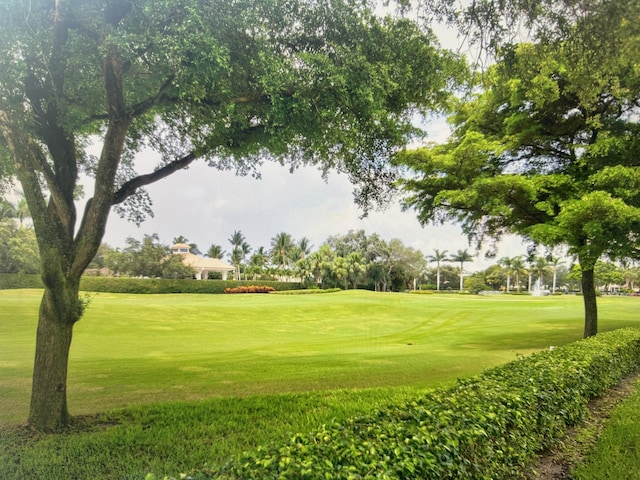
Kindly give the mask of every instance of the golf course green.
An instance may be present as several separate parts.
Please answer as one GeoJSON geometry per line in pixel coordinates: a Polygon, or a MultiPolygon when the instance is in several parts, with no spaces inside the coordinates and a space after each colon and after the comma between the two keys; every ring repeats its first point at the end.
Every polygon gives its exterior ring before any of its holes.
{"type": "MultiPolygon", "coordinates": [[[[0,290],[0,478],[66,480],[70,478],[98,480],[156,478],[186,478],[193,470],[223,464],[244,451],[288,441],[295,432],[310,432],[325,424],[369,413],[386,405],[413,400],[427,388],[447,384],[522,355],[581,339],[583,318],[582,299],[577,296],[534,297],[517,295],[478,296],[451,294],[409,294],[350,291],[313,295],[190,295],[88,294],[89,307],[74,331],[68,383],[69,409],[79,419],[71,431],[50,435],[35,435],[21,427],[27,416],[40,290],[0,290]]],[[[637,297],[600,297],[600,331],[639,325],[637,297]]]]}
{"type": "MultiPolygon", "coordinates": [[[[86,316],[76,325],[71,352],[69,378],[69,403],[72,414],[89,414],[121,407],[152,402],[352,388],[439,385],[544,348],[579,340],[582,330],[582,299],[577,296],[534,297],[518,295],[477,296],[450,294],[425,295],[349,291],[318,295],[151,295],[91,294],[86,316]]],[[[25,421],[27,414],[40,290],[0,290],[0,423],[9,424],[25,421]]],[[[637,315],[639,298],[632,297],[600,297],[600,331],[640,325],[637,315]]]]}

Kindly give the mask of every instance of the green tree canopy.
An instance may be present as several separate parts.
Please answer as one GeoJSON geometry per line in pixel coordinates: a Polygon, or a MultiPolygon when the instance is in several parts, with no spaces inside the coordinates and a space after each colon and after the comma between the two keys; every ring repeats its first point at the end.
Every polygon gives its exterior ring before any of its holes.
{"type": "Polygon", "coordinates": [[[377,18],[368,2],[349,0],[292,1],[116,0],[4,0],[0,5],[0,168],[3,175],[15,173],[29,206],[39,246],[45,288],[39,322],[29,422],[36,429],[54,429],[69,422],[66,394],[68,354],[74,325],[81,317],[84,306],[78,297],[79,278],[98,250],[112,207],[139,223],[151,209],[143,188],[202,158],[213,167],[257,174],[261,161],[271,158],[287,165],[316,164],[324,171],[341,170],[359,185],[356,198],[363,206],[381,197],[390,177],[386,158],[417,133],[411,122],[415,113],[441,107],[447,101],[454,78],[465,71],[462,62],[438,48],[431,33],[402,18],[377,18]],[[81,173],[95,180],[85,211],[79,216],[74,201],[81,173]],[[145,147],[157,151],[163,159],[153,170],[139,173],[135,155],[145,147]],[[87,155],[85,147],[92,142],[101,148],[96,156],[87,155]]]}
{"type": "Polygon", "coordinates": [[[455,130],[449,142],[400,155],[400,161],[413,169],[417,175],[402,182],[408,194],[406,205],[416,208],[423,223],[433,219],[458,221],[468,235],[481,241],[486,237],[500,238],[503,233],[515,232],[536,243],[552,246],[565,245],[580,261],[585,305],[585,337],[597,333],[597,313],[593,275],[595,264],[603,255],[613,258],[637,258],[639,253],[640,217],[640,142],[638,118],[640,111],[640,76],[621,57],[616,69],[588,79],[576,74],[573,63],[575,57],[564,41],[553,44],[523,44],[503,49],[500,61],[489,69],[484,79],[484,91],[471,100],[461,103],[452,120],[455,130]],[[594,79],[598,88],[589,90],[584,84],[594,79]]]}
{"type": "MultiPolygon", "coordinates": [[[[32,228],[20,225],[15,218],[2,218],[0,210],[0,272],[5,273],[21,273],[36,274],[40,272],[40,263],[35,233],[32,228]]],[[[2,205],[0,202],[0,209],[2,205]]]]}

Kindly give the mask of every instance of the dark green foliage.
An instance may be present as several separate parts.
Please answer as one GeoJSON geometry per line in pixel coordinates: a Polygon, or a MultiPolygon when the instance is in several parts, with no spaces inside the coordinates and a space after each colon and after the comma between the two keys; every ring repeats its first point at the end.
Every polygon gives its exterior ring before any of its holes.
{"type": "MultiPolygon", "coordinates": [[[[85,276],[81,279],[80,290],[84,291],[118,293],[141,294],[187,293],[202,293],[221,294],[228,288],[251,285],[252,281],[198,281],[190,279],[152,279],[105,277],[92,277],[85,276]]],[[[0,274],[0,289],[43,288],[41,277],[37,275],[13,274],[0,274]]],[[[297,290],[301,288],[300,283],[289,282],[261,281],[262,284],[273,288],[277,291],[297,290]]]]}
{"type": "MultiPolygon", "coordinates": [[[[189,279],[148,279],[105,277],[88,277],[84,276],[81,281],[80,289],[85,291],[119,293],[142,294],[187,293],[201,293],[222,294],[228,288],[251,285],[252,281],[200,281],[189,279]]],[[[300,283],[276,282],[266,282],[261,283],[279,290],[300,289],[300,283]]]]}
{"type": "Polygon", "coordinates": [[[43,288],[42,280],[39,275],[17,274],[10,274],[0,273],[0,290],[11,289],[36,288],[43,288]]]}
{"type": "Polygon", "coordinates": [[[370,415],[328,425],[309,435],[295,434],[288,444],[279,447],[261,448],[212,471],[195,473],[194,478],[245,479],[251,478],[340,479],[378,478],[401,479],[499,479],[522,478],[527,465],[537,452],[554,445],[568,426],[577,424],[584,415],[588,400],[601,394],[626,375],[638,369],[640,358],[640,330],[623,329],[536,354],[487,371],[479,376],[460,381],[452,388],[434,391],[409,403],[390,407],[370,415]]]}

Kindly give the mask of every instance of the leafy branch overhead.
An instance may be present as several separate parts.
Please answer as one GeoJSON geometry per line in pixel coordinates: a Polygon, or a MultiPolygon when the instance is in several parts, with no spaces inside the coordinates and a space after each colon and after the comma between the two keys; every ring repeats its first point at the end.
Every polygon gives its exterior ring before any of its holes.
{"type": "MultiPolygon", "coordinates": [[[[101,22],[102,2],[62,3],[56,11],[45,1],[26,15],[9,2],[2,15],[13,28],[4,29],[7,45],[24,45],[20,53],[8,49],[1,64],[10,73],[6,85],[17,93],[3,109],[13,118],[26,102],[31,108],[32,126],[54,124],[63,133],[74,132],[74,137],[98,134],[117,117],[127,131],[123,163],[133,162],[134,153],[147,146],[161,150],[165,159],[161,170],[137,176],[132,170],[116,183],[111,203],[121,203],[139,189],[204,156],[218,168],[234,168],[241,172],[254,171],[259,157],[277,156],[294,167],[302,163],[321,163],[325,169],[336,167],[352,175],[353,180],[376,180],[356,173],[362,168],[376,173],[380,159],[418,133],[411,125],[411,111],[438,108],[449,95],[448,86],[454,75],[462,73],[462,64],[452,56],[438,50],[432,37],[407,20],[377,19],[367,7],[340,3],[270,2],[216,3],[214,10],[196,1],[185,0],[158,2],[110,2],[101,22]],[[34,32],[46,32],[53,16],[52,39],[34,32]],[[20,92],[21,83],[28,82],[28,88],[20,92]],[[16,33],[15,25],[25,25],[16,33]]],[[[98,174],[95,162],[85,162],[90,173],[98,174]]]]}

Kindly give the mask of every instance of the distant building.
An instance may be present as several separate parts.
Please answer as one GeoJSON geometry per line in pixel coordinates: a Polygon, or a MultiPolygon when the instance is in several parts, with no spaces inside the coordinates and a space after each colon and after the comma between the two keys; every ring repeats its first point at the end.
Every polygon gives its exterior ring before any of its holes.
{"type": "Polygon", "coordinates": [[[196,255],[190,252],[190,246],[182,243],[171,246],[171,252],[175,255],[181,255],[183,258],[183,263],[195,270],[196,279],[201,280],[207,280],[209,272],[219,272],[222,276],[222,280],[226,280],[228,273],[234,271],[234,267],[221,259],[202,257],[196,255]]]}

